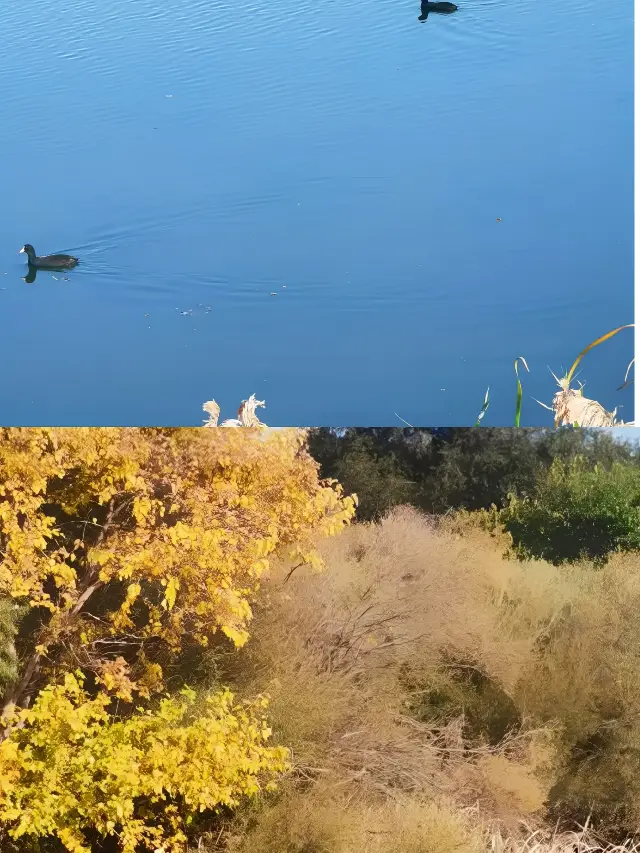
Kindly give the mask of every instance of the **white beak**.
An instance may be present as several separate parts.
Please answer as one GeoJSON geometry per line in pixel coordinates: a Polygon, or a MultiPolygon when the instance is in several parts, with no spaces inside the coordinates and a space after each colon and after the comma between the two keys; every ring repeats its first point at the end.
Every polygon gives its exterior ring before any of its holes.
{"type": "Polygon", "coordinates": [[[23,248],[21,248],[18,253],[25,253],[25,249],[23,248]]]}

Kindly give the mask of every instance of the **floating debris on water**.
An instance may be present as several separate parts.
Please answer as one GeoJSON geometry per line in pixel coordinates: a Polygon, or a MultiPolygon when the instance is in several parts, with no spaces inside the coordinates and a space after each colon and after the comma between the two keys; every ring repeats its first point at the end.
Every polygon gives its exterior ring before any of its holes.
{"type": "MultiPolygon", "coordinates": [[[[208,305],[201,304],[199,303],[196,307],[196,309],[192,308],[186,310],[182,310],[177,307],[174,309],[182,316],[192,316],[196,313],[210,313],[212,310],[212,306],[208,305]],[[197,309],[201,309],[200,311],[197,309]]],[[[147,313],[145,316],[149,316],[147,313]]]]}

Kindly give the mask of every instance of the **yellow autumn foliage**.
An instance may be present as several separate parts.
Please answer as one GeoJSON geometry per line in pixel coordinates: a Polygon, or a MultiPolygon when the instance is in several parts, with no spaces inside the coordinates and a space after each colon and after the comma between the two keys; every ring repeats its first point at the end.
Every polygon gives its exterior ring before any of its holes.
{"type": "Polygon", "coordinates": [[[56,836],[71,853],[91,853],[84,833],[90,829],[102,836],[117,834],[123,853],[135,853],[142,845],[151,850],[182,851],[187,838],[184,830],[193,815],[204,810],[236,806],[241,798],[273,785],[266,777],[287,768],[287,750],[265,745],[270,733],[262,714],[267,701],[260,697],[251,705],[234,706],[233,695],[226,690],[209,696],[194,714],[195,693],[186,689],[179,697],[162,699],[157,708],[114,722],[107,711],[109,698],[104,692],[91,700],[82,688],[82,677],[68,672],[62,684],[42,689],[31,710],[11,710],[12,735],[0,744],[0,819],[11,826],[9,834],[14,840],[26,836],[56,836]]]}
{"type": "Polygon", "coordinates": [[[178,701],[165,695],[164,668],[189,644],[207,645],[218,631],[239,647],[246,642],[260,579],[276,551],[317,567],[323,565],[316,551],[317,538],[339,532],[355,515],[354,499],[343,496],[338,483],[319,481],[317,466],[307,452],[301,430],[101,429],[0,429],[0,598],[31,606],[29,635],[20,639],[22,668],[2,699],[0,722],[0,834],[55,835],[71,853],[87,850],[84,830],[117,835],[122,853],[144,848],[173,852],[184,842],[183,813],[234,804],[239,796],[256,792],[260,773],[277,774],[285,766],[282,752],[264,747],[268,731],[251,710],[237,708],[228,694],[218,694],[186,724],[185,696],[178,701]],[[88,677],[86,693],[72,671],[88,677]]]}
{"type": "Polygon", "coordinates": [[[250,601],[273,552],[284,547],[304,561],[320,564],[314,546],[316,536],[337,533],[354,515],[353,499],[343,497],[338,484],[318,482],[317,467],[304,448],[304,432],[286,429],[266,435],[261,431],[109,429],[5,429],[0,431],[0,596],[27,600],[39,613],[50,612],[41,622],[37,645],[42,658],[37,670],[51,666],[61,645],[77,648],[80,662],[100,676],[104,669],[103,650],[118,646],[118,639],[133,633],[142,647],[151,638],[179,651],[186,633],[204,646],[218,629],[239,646],[246,642],[251,614],[250,601]],[[107,600],[103,591],[111,584],[114,591],[98,620],[92,612],[92,597],[107,600]]]}

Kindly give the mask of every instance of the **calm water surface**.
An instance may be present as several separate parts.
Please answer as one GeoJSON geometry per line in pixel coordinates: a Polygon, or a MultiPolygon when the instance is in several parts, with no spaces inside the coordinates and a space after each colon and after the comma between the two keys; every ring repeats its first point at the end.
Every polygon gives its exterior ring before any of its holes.
{"type": "MultiPolygon", "coordinates": [[[[0,9],[0,104],[0,422],[7,424],[198,424],[202,402],[215,397],[228,417],[252,391],[268,402],[263,418],[270,424],[401,424],[463,424],[474,423],[488,384],[492,401],[484,423],[507,426],[514,419],[514,357],[525,355],[532,372],[526,376],[523,424],[550,424],[550,415],[530,399],[551,400],[555,374],[568,368],[580,349],[602,333],[633,319],[632,2],[584,0],[461,0],[458,13],[417,21],[421,6],[413,0],[225,2],[217,0],[30,0],[5,0],[0,9]],[[27,241],[41,254],[69,250],[83,262],[68,274],[42,272],[26,284],[24,256],[15,253],[27,241]]],[[[587,393],[632,419],[632,388],[617,392],[632,354],[632,335],[627,331],[590,353],[582,364],[587,393]]]]}

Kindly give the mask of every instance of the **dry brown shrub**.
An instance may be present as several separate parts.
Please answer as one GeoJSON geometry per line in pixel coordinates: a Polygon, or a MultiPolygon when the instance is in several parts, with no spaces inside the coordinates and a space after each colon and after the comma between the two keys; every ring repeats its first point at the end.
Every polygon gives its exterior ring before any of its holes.
{"type": "Polygon", "coordinates": [[[520,732],[496,746],[468,742],[463,733],[463,719],[418,721],[409,714],[410,695],[400,686],[408,671],[418,681],[441,666],[447,655],[470,661],[504,689],[509,691],[517,681],[535,643],[535,631],[525,632],[503,622],[500,585],[505,583],[504,572],[495,572],[499,558],[489,538],[472,542],[443,533],[413,509],[396,509],[378,525],[360,525],[321,545],[328,570],[321,575],[283,565],[274,569],[267,584],[265,604],[256,610],[252,641],[243,653],[242,673],[247,691],[266,690],[271,696],[270,716],[276,738],[291,747],[298,777],[359,785],[381,797],[398,792],[436,799],[446,796],[465,806],[480,804],[504,819],[508,811],[512,823],[536,811],[545,794],[526,767],[532,766],[528,750],[534,736],[520,732]],[[494,799],[481,795],[497,772],[491,757],[501,756],[502,766],[524,785],[521,798],[512,792],[501,798],[511,805],[496,807],[494,799]]]}
{"type": "MultiPolygon", "coordinates": [[[[598,574],[585,565],[563,570],[536,560],[526,564],[502,558],[502,549],[486,532],[473,525],[463,529],[438,527],[415,511],[401,507],[377,525],[358,525],[320,546],[328,569],[322,574],[284,564],[275,567],[267,583],[265,600],[256,610],[251,643],[235,657],[242,690],[271,693],[270,713],[276,740],[292,747],[294,770],[275,800],[264,801],[259,811],[240,815],[222,836],[220,849],[243,853],[457,853],[489,848],[499,853],[579,853],[608,849],[587,833],[558,833],[544,827],[544,806],[567,770],[572,744],[626,708],[618,734],[631,755],[640,744],[640,686],[635,675],[640,648],[640,574],[635,560],[619,556],[598,574]],[[408,671],[417,683],[436,674],[446,680],[450,660],[465,661],[516,702],[521,723],[495,746],[467,736],[465,713],[447,720],[417,719],[409,710],[416,697],[404,687],[408,671]]],[[[607,772],[629,764],[614,754],[607,772]]],[[[633,794],[634,777],[624,778],[638,804],[640,792],[633,794]]],[[[571,793],[574,798],[599,793],[589,789],[571,793]]]]}

